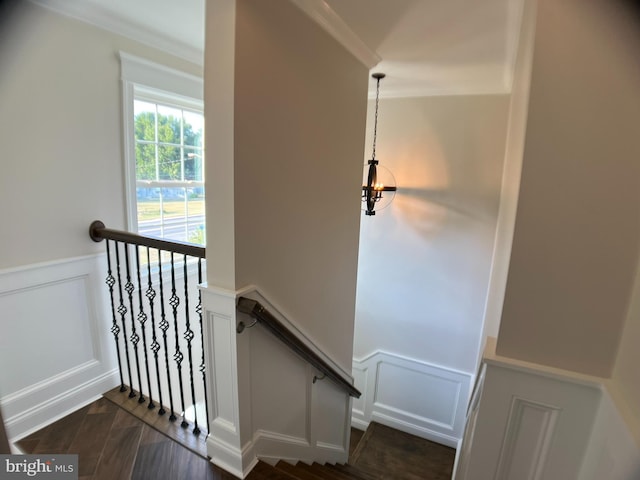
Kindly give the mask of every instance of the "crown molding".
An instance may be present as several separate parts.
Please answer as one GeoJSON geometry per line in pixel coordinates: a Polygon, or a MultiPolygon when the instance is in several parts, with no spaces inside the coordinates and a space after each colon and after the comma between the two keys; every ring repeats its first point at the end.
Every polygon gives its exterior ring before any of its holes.
{"type": "MultiPolygon", "coordinates": [[[[409,84],[387,89],[379,94],[381,99],[404,98],[424,97],[445,96],[462,96],[485,95],[507,95],[511,93],[510,89],[500,81],[495,84],[478,84],[438,86],[432,86],[416,84],[409,84]]],[[[375,92],[370,89],[368,99],[375,99],[375,92]]]]}
{"type": "Polygon", "coordinates": [[[201,66],[204,64],[204,48],[197,48],[178,39],[167,36],[165,32],[161,32],[151,29],[140,23],[134,22],[122,16],[117,15],[110,11],[101,7],[94,3],[77,0],[28,0],[33,3],[46,9],[65,16],[87,23],[115,34],[120,35],[201,66]]]}
{"type": "Polygon", "coordinates": [[[362,40],[343,20],[324,0],[290,0],[292,3],[306,14],[316,23],[320,26],[370,70],[381,61],[381,57],[374,51],[369,48],[362,40]]]}

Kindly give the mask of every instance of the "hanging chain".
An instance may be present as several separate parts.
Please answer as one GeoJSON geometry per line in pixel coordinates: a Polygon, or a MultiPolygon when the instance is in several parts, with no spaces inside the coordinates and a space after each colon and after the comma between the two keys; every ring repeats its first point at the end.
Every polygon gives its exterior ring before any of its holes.
{"type": "Polygon", "coordinates": [[[375,111],[374,128],[373,143],[372,156],[372,160],[375,160],[376,150],[377,128],[378,116],[379,94],[379,86],[381,77],[377,76],[376,98],[375,111]]]}

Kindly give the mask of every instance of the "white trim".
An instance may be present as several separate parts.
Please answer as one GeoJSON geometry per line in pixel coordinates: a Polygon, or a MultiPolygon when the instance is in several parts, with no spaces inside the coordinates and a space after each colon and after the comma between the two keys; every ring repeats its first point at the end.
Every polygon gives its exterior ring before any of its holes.
{"type": "Polygon", "coordinates": [[[228,296],[228,292],[218,292],[215,288],[199,286],[202,295],[205,363],[208,371],[208,381],[206,386],[210,413],[209,435],[207,439],[207,452],[214,464],[243,479],[247,465],[243,455],[239,409],[238,378],[238,356],[236,336],[236,322],[235,297],[228,296]]]}
{"type": "MultiPolygon", "coordinates": [[[[53,308],[47,316],[29,318],[36,325],[61,321],[55,307],[55,299],[46,296],[53,290],[82,288],[84,302],[75,306],[74,314],[81,316],[78,320],[88,327],[82,332],[69,331],[69,341],[90,343],[92,348],[70,366],[67,359],[58,362],[55,345],[46,352],[37,352],[46,355],[51,370],[49,376],[18,389],[6,390],[0,400],[7,425],[8,435],[12,438],[19,438],[46,425],[83,405],[117,385],[118,377],[115,362],[110,348],[111,335],[108,330],[102,279],[106,275],[103,270],[105,254],[96,254],[23,266],[0,271],[0,300],[12,301],[11,296],[20,295],[23,302],[38,301],[50,301],[53,308]]],[[[18,378],[23,370],[32,368],[22,362],[11,366],[18,378]]],[[[14,387],[3,384],[3,388],[19,388],[17,383],[14,387]]],[[[20,321],[22,318],[12,318],[11,321],[20,321]]],[[[4,359],[5,365],[11,360],[4,359]]]]}
{"type": "Polygon", "coordinates": [[[598,389],[602,389],[603,378],[548,366],[501,356],[496,353],[497,339],[494,337],[487,337],[483,361],[490,366],[496,366],[501,368],[548,378],[564,382],[598,389]]]}
{"type": "Polygon", "coordinates": [[[67,381],[78,375],[80,375],[100,365],[98,361],[94,359],[53,376],[47,379],[29,386],[0,398],[0,405],[5,406],[15,402],[19,402],[23,398],[28,397],[57,384],[67,381]]]}
{"type": "Polygon", "coordinates": [[[245,469],[241,468],[243,461],[242,453],[233,445],[228,443],[221,439],[210,434],[207,438],[207,451],[213,464],[240,478],[245,478],[246,474],[245,469]]]}
{"type": "Polygon", "coordinates": [[[293,4],[301,10],[328,33],[363,64],[370,70],[381,61],[381,57],[376,52],[371,50],[362,40],[344,21],[324,0],[290,0],[293,4]]]}
{"type": "MultiPolygon", "coordinates": [[[[596,418],[603,395],[603,384],[593,377],[496,356],[494,351],[495,342],[489,341],[485,350],[485,360],[486,370],[483,384],[479,385],[480,397],[477,410],[473,410],[461,450],[464,458],[460,459],[461,468],[456,474],[456,480],[481,478],[500,480],[515,478],[529,480],[564,478],[581,479],[580,473],[593,440],[596,418]]],[[[631,477],[609,477],[620,480],[631,477]]]]}
{"type": "Polygon", "coordinates": [[[505,435],[498,462],[496,480],[506,480],[516,477],[523,480],[541,480],[552,438],[561,408],[521,398],[516,395],[512,397],[512,401],[505,435]],[[523,452],[528,452],[529,465],[523,465],[523,452]],[[521,476],[526,469],[526,477],[521,476]],[[516,458],[521,463],[516,465],[516,458]]]}
{"type": "Polygon", "coordinates": [[[237,299],[241,296],[255,299],[266,307],[304,343],[337,369],[344,371],[319,350],[318,346],[297,326],[263,296],[255,286],[249,286],[234,292],[226,289],[201,285],[203,305],[206,311],[205,336],[205,359],[212,374],[208,387],[211,417],[210,436],[207,441],[208,451],[213,463],[242,478],[248,474],[258,458],[273,464],[280,460],[295,462],[346,462],[348,455],[349,421],[351,401],[349,395],[330,382],[313,382],[313,377],[319,372],[260,327],[248,329],[240,335],[235,332],[238,321],[247,321],[246,315],[239,313],[236,308],[237,299]],[[269,393],[285,391],[254,381],[270,377],[272,372],[278,377],[279,386],[298,392],[305,390],[292,409],[274,414],[282,409],[283,397],[269,393]],[[255,374],[256,366],[271,368],[268,376],[255,374]],[[330,417],[334,423],[328,430],[323,428],[330,417]],[[254,408],[259,404],[268,406],[266,410],[254,408]]]}
{"type": "Polygon", "coordinates": [[[524,5],[525,0],[519,1],[510,1],[507,5],[506,43],[506,49],[503,78],[505,87],[510,93],[513,86],[514,74],[524,19],[523,17],[525,9],[524,5]]]}
{"type": "MultiPolygon", "coordinates": [[[[202,77],[193,75],[120,51],[119,58],[121,63],[123,131],[123,149],[125,180],[124,191],[125,189],[127,228],[130,232],[138,232],[137,210],[137,197],[136,193],[137,183],[135,167],[135,149],[134,100],[139,97],[160,103],[164,102],[200,113],[204,113],[204,82],[202,77]]],[[[181,182],[181,186],[188,182],[181,182]]]]}
{"type": "Polygon", "coordinates": [[[17,432],[9,439],[12,444],[21,439],[68,415],[101,397],[103,393],[115,387],[119,382],[117,369],[105,373],[78,386],[60,394],[16,415],[4,420],[8,433],[17,432]]]}
{"type": "MultiPolygon", "coordinates": [[[[453,86],[455,85],[441,86],[436,88],[423,84],[419,84],[411,82],[407,82],[404,86],[399,86],[398,88],[386,87],[384,91],[380,93],[380,99],[407,98],[413,98],[443,96],[457,96],[480,95],[486,96],[493,95],[507,95],[511,93],[510,89],[505,85],[463,85],[453,86]]],[[[375,99],[375,90],[369,90],[368,99],[375,99]]]]}
{"type": "Polygon", "coordinates": [[[168,67],[122,51],[120,51],[119,56],[121,63],[121,80],[163,91],[172,94],[199,100],[203,101],[203,87],[204,83],[202,77],[189,74],[179,70],[168,67]]]}
{"type": "Polygon", "coordinates": [[[197,48],[174,37],[167,36],[166,32],[161,32],[151,29],[139,22],[134,22],[124,17],[116,15],[106,9],[100,7],[94,2],[73,1],[67,0],[29,0],[34,3],[56,13],[87,23],[115,34],[123,36],[165,52],[201,66],[204,64],[204,46],[197,48]]]}
{"type": "Polygon", "coordinates": [[[466,417],[467,403],[473,379],[471,374],[400,355],[378,350],[360,359],[353,360],[356,384],[363,394],[361,398],[353,402],[352,413],[352,425],[364,431],[372,420],[439,443],[456,448],[462,436],[466,417]],[[405,400],[423,395],[429,399],[429,392],[445,392],[439,399],[431,399],[432,403],[428,405],[424,402],[413,403],[405,400]],[[407,391],[397,391],[398,385],[412,385],[407,391]],[[414,405],[420,405],[421,411],[414,410],[414,405]],[[443,386],[449,387],[443,390],[443,386]]]}
{"type": "MultiPolygon", "coordinates": [[[[528,113],[529,94],[534,50],[537,0],[523,0],[515,52],[509,52],[513,57],[512,78],[508,80],[511,93],[500,195],[499,209],[494,238],[488,289],[486,293],[481,334],[479,340],[476,358],[478,367],[483,354],[485,338],[489,336],[497,337],[502,314],[514,232],[519,195],[528,113]]],[[[516,13],[512,11],[509,24],[511,35],[516,13]]]]}

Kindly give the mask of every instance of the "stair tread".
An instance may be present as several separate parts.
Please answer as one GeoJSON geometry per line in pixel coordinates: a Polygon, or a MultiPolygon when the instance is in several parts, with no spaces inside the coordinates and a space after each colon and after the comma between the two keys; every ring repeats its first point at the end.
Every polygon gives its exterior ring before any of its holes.
{"type": "Polygon", "coordinates": [[[246,480],[297,480],[297,477],[293,476],[266,463],[261,461],[259,461],[246,478],[246,480]]]}
{"type": "Polygon", "coordinates": [[[330,478],[334,480],[359,480],[358,478],[351,474],[342,471],[335,468],[335,465],[327,464],[323,465],[315,464],[313,465],[318,465],[319,470],[322,474],[323,478],[330,478]]]}
{"type": "Polygon", "coordinates": [[[344,473],[334,469],[328,468],[328,465],[324,465],[316,463],[310,465],[299,462],[295,467],[304,470],[313,474],[322,479],[331,480],[353,480],[353,477],[344,473]]]}
{"type": "Polygon", "coordinates": [[[342,465],[326,465],[327,468],[335,469],[348,475],[355,479],[360,480],[378,480],[378,477],[371,474],[371,473],[364,471],[357,467],[349,464],[342,465]]]}
{"type": "Polygon", "coordinates": [[[280,461],[276,466],[276,468],[290,474],[294,476],[300,480],[324,480],[323,478],[309,471],[292,464],[282,461],[280,461]]]}

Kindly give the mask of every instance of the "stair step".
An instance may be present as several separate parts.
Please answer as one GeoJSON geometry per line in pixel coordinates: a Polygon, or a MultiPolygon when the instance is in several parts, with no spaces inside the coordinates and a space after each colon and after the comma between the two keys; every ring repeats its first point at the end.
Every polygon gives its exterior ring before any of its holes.
{"type": "Polygon", "coordinates": [[[283,461],[281,461],[276,464],[277,469],[289,474],[300,480],[325,480],[321,477],[297,465],[303,465],[304,464],[293,465],[283,461]]]}
{"type": "Polygon", "coordinates": [[[328,465],[323,465],[316,463],[310,465],[299,462],[295,467],[313,474],[322,479],[333,480],[353,480],[354,477],[345,474],[335,469],[328,468],[328,465]]]}
{"type": "Polygon", "coordinates": [[[349,464],[339,465],[340,464],[332,465],[329,464],[324,466],[329,469],[333,469],[345,474],[350,477],[348,478],[359,480],[377,480],[380,478],[360,469],[357,467],[349,464]]]}
{"type": "MultiPolygon", "coordinates": [[[[378,477],[374,476],[369,473],[361,471],[356,467],[347,464],[343,465],[337,465],[327,464],[323,465],[316,463],[310,465],[300,462],[294,465],[280,460],[274,469],[279,472],[288,476],[284,478],[294,478],[297,480],[378,480],[378,477]]],[[[279,477],[263,477],[266,478],[281,478],[279,477]]],[[[257,476],[256,480],[263,478],[257,476]]]]}
{"type": "Polygon", "coordinates": [[[297,477],[293,476],[266,463],[261,461],[259,461],[246,478],[246,480],[298,480],[297,477]]]}

